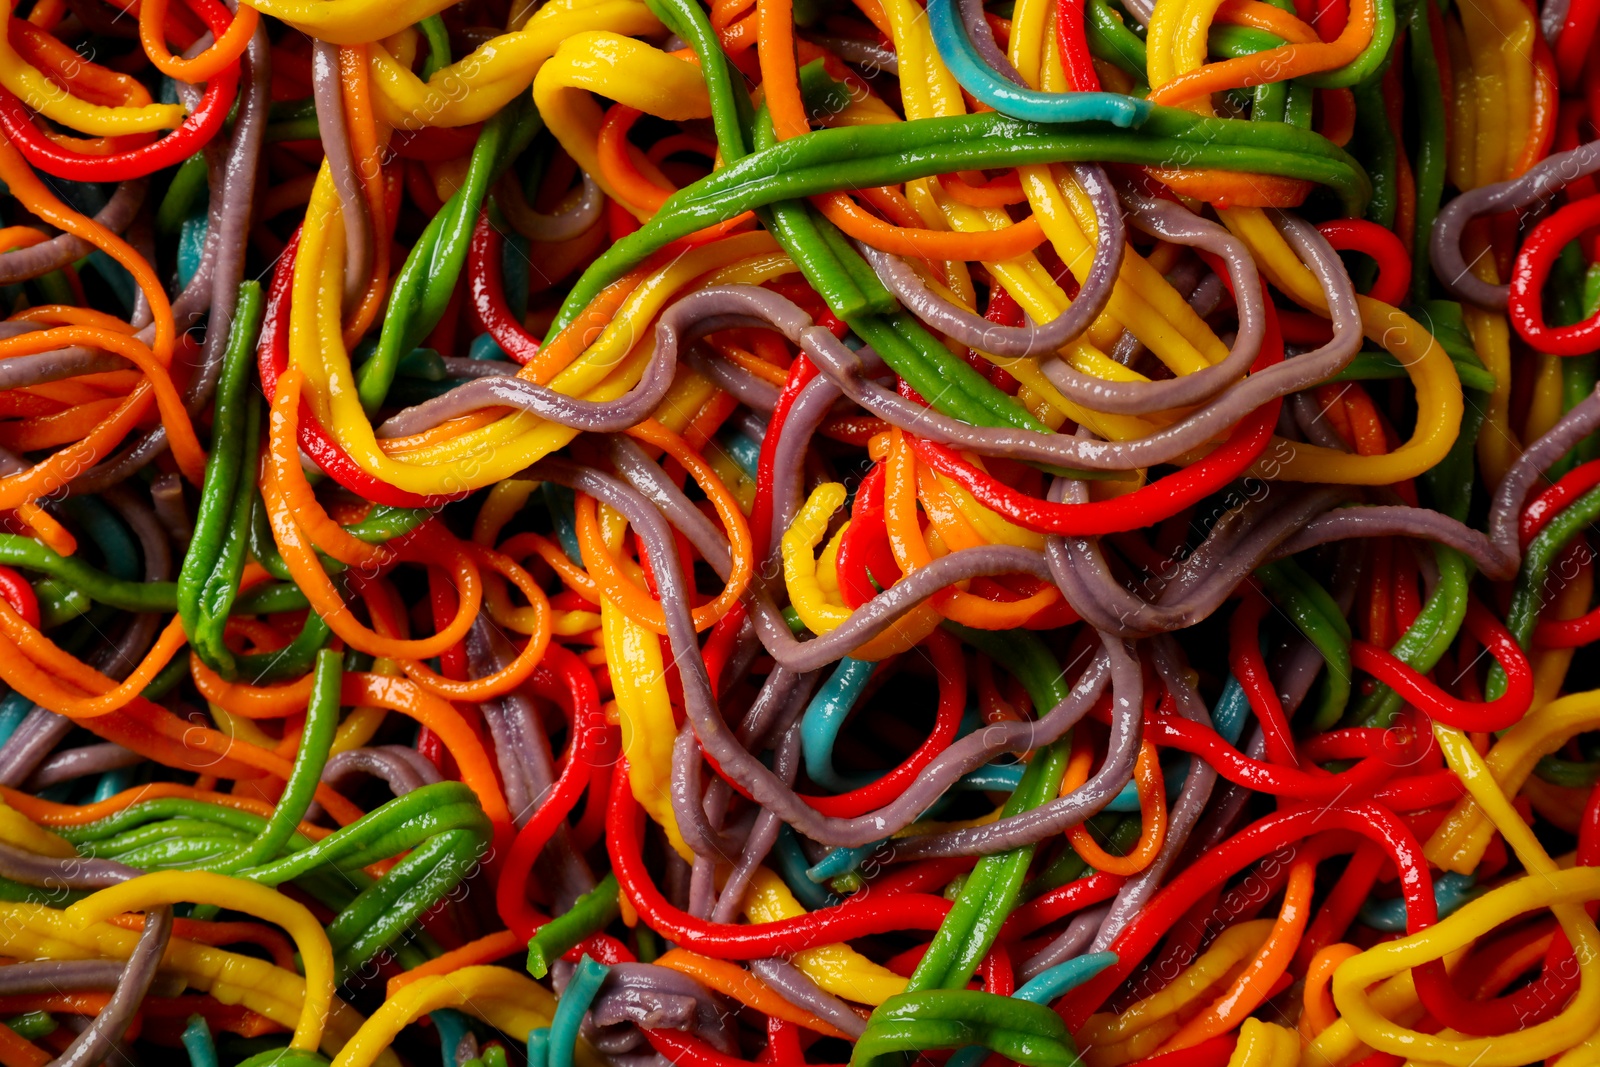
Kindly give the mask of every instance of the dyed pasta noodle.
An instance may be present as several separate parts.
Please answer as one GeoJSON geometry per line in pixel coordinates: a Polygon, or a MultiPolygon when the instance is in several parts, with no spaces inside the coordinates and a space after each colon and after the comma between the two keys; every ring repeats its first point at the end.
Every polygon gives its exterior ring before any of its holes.
{"type": "Polygon", "coordinates": [[[1292,1063],[1582,1064],[1597,1043],[1600,708],[1586,656],[1600,634],[1590,527],[1600,512],[1600,343],[1591,76],[1599,8],[1587,0],[1417,7],[1164,0],[840,0],[554,0],[542,5],[187,0],[23,0],[0,14],[0,1038],[0,1067],[87,1067],[112,1057],[186,1056],[193,1067],[704,1067],[1018,1063],[1033,1067],[1277,1067],[1292,1063]]]}

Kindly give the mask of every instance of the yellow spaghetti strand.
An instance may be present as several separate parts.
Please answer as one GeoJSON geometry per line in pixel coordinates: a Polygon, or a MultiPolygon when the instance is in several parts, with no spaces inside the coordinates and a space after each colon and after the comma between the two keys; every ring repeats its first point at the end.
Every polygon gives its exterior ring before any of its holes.
{"type": "Polygon", "coordinates": [[[697,66],[615,32],[586,31],[563,40],[552,58],[540,70],[533,83],[534,99],[545,122],[572,158],[614,199],[623,204],[642,221],[654,215],[653,209],[630,203],[611,186],[599,162],[597,146],[603,114],[591,95],[596,93],[659,118],[680,122],[710,117],[710,99],[697,66]]]}
{"type": "MultiPolygon", "coordinates": [[[[178,127],[183,121],[185,110],[181,105],[153,103],[139,106],[111,106],[92,103],[63,90],[20,56],[11,45],[5,33],[0,33],[0,84],[45,117],[89,136],[108,137],[157,132],[178,127]]],[[[0,24],[9,25],[13,17],[13,0],[0,0],[0,24]]]]}
{"type": "Polygon", "coordinates": [[[212,904],[253,915],[282,926],[291,936],[299,950],[305,972],[305,992],[290,1047],[314,1052],[321,1042],[334,996],[334,967],[332,950],[322,924],[303,906],[272,888],[210,872],[198,871],[169,871],[143,875],[97,892],[66,909],[66,918],[82,928],[122,913],[185,902],[212,904]]]}
{"type": "MultiPolygon", "coordinates": [[[[1392,452],[1375,456],[1362,456],[1276,438],[1254,470],[1261,476],[1275,480],[1364,485],[1387,485],[1422,474],[1443,459],[1458,435],[1464,406],[1460,381],[1445,350],[1424,327],[1399,310],[1365,296],[1357,297],[1365,335],[1397,357],[1415,387],[1418,417],[1412,437],[1392,452]]],[[[1264,213],[1258,209],[1231,209],[1220,212],[1224,222],[1247,243],[1266,277],[1300,304],[1315,311],[1326,311],[1326,301],[1313,275],[1295,255],[1264,213]]]]}

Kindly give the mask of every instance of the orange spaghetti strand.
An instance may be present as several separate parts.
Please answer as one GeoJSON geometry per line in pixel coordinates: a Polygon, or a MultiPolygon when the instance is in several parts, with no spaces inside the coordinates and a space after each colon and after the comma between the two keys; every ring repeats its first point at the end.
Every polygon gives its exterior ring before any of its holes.
{"type": "Polygon", "coordinates": [[[1348,23],[1333,42],[1291,43],[1243,57],[1207,64],[1178,76],[1152,89],[1149,98],[1153,103],[1174,107],[1219,92],[1292,79],[1340,67],[1354,60],[1371,41],[1375,16],[1373,0],[1357,0],[1352,4],[1348,23]]]}
{"type": "Polygon", "coordinates": [[[53,30],[60,22],[67,12],[65,0],[38,0],[30,11],[26,21],[31,24],[47,31],[53,30]]]}
{"type": "Polygon", "coordinates": [[[1315,856],[1296,859],[1290,872],[1280,913],[1265,942],[1224,994],[1182,1027],[1159,1051],[1168,1052],[1188,1048],[1237,1026],[1260,1005],[1269,990],[1286,971],[1300,942],[1309,914],[1315,879],[1315,856]]]}
{"type": "Polygon", "coordinates": [[[450,440],[460,435],[491,424],[501,417],[501,413],[489,408],[451,419],[414,435],[382,439],[378,444],[387,455],[396,456],[450,440]]]}
{"type": "MultiPolygon", "coordinates": [[[[636,624],[657,634],[666,635],[665,617],[659,602],[630,578],[606,544],[601,531],[596,500],[580,493],[576,499],[575,511],[577,536],[590,576],[605,597],[610,600],[636,624]]],[[[692,616],[697,632],[711,627],[737,603],[738,597],[727,597],[730,586],[725,588],[717,600],[693,608],[692,616]]]]}
{"type": "Polygon", "coordinates": [[[269,420],[269,447],[263,459],[261,490],[268,507],[280,505],[293,514],[295,522],[319,549],[347,566],[377,567],[392,562],[393,554],[383,546],[370,544],[352,535],[329,517],[315,496],[300,465],[298,443],[298,418],[303,377],[300,373],[284,374],[272,403],[269,420]]]}
{"type": "Polygon", "coordinates": [[[1375,406],[1366,390],[1356,383],[1344,387],[1340,393],[1352,442],[1357,453],[1361,455],[1384,455],[1389,449],[1387,436],[1375,406]]]}
{"type": "Polygon", "coordinates": [[[600,128],[596,151],[602,175],[623,200],[633,207],[653,215],[677,190],[660,171],[628,141],[628,132],[644,112],[618,103],[609,109],[600,128]]]}
{"type": "Polygon", "coordinates": [[[744,968],[730,961],[710,958],[679,948],[673,948],[655,960],[655,964],[683,973],[745,1005],[771,1017],[784,1020],[829,1037],[849,1039],[849,1035],[811,1013],[797,1007],[744,968]]]}
{"type": "Polygon", "coordinates": [[[276,543],[294,580],[306,594],[311,606],[347,644],[371,655],[398,659],[431,657],[453,646],[465,636],[478,612],[482,595],[481,576],[468,555],[445,534],[438,530],[427,540],[437,548],[447,548],[454,557],[456,583],[460,597],[460,608],[456,618],[442,630],[429,637],[415,640],[398,640],[384,637],[357,620],[323,571],[312,547],[303,537],[292,516],[277,503],[268,505],[269,518],[276,543]]]}
{"type": "Polygon", "coordinates": [[[1333,973],[1344,961],[1360,953],[1360,949],[1348,943],[1338,943],[1324,947],[1312,959],[1305,978],[1304,1007],[1299,1023],[1299,1032],[1307,1043],[1340,1019],[1331,995],[1330,984],[1333,973]]]}
{"type": "MultiPolygon", "coordinates": [[[[960,174],[939,174],[938,179],[945,192],[958,202],[974,207],[1001,207],[1024,202],[1027,196],[1022,189],[1017,172],[1011,171],[1002,177],[991,181],[972,182],[967,176],[960,174]]],[[[981,179],[981,174],[974,173],[972,177],[981,179]]]]}
{"type": "Polygon", "coordinates": [[[421,964],[389,979],[386,986],[386,997],[393,997],[398,991],[423,978],[447,974],[464,967],[491,964],[506,957],[526,952],[527,942],[509,930],[502,930],[469,942],[421,964]]]}
{"type": "Polygon", "coordinates": [[[754,548],[746,518],[731,491],[704,459],[683,437],[652,418],[644,420],[628,430],[629,435],[662,449],[689,474],[711,502],[730,542],[731,569],[728,584],[730,588],[737,587],[741,594],[751,578],[754,568],[754,548]]]}
{"type": "Polygon", "coordinates": [[[366,43],[339,47],[339,63],[344,110],[358,177],[362,183],[372,224],[374,243],[373,276],[361,299],[351,311],[342,333],[346,348],[353,348],[376,320],[387,294],[392,246],[392,227],[390,221],[394,214],[389,208],[388,182],[382,167],[383,150],[371,99],[368,52],[366,43]]]}
{"type": "Polygon", "coordinates": [[[27,390],[31,394],[51,397],[65,403],[74,402],[74,398],[93,399],[103,395],[119,399],[142,382],[142,375],[134,369],[122,371],[108,371],[95,374],[84,374],[71,379],[34,385],[27,390]]]}
{"type": "MultiPolygon", "coordinates": [[[[476,792],[492,823],[509,825],[510,816],[491,761],[478,737],[456,708],[406,679],[361,672],[345,672],[340,701],[346,706],[382,708],[404,714],[435,732],[461,770],[461,780],[476,792]]],[[[311,690],[311,675],[285,685],[261,686],[226,682],[194,657],[190,670],[200,694],[212,703],[227,707],[232,714],[251,719],[281,718],[303,711],[311,690]]]]}
{"type": "Polygon", "coordinates": [[[882,36],[885,42],[891,42],[893,38],[893,27],[880,0],[853,0],[856,7],[878,31],[882,36]]]}
{"type": "Polygon", "coordinates": [[[199,692],[211,703],[227,708],[230,714],[252,720],[283,718],[303,710],[310,698],[313,677],[309,674],[293,682],[261,686],[226,681],[206,666],[199,657],[191,657],[191,675],[199,692]]]}
{"type": "Polygon", "coordinates": [[[739,402],[731,394],[718,390],[705,403],[684,429],[684,441],[694,449],[703,449],[713,436],[738,408],[739,402]]]}
{"type": "Polygon", "coordinates": [[[13,226],[0,227],[0,252],[30,247],[48,239],[44,233],[30,226],[13,226]]]}
{"type": "Polygon", "coordinates": [[[784,369],[773,364],[720,337],[708,338],[707,343],[725,359],[737,366],[781,389],[787,380],[788,376],[784,369]]]}
{"type": "Polygon", "coordinates": [[[1554,139],[1557,115],[1560,104],[1558,83],[1550,48],[1542,34],[1535,34],[1533,65],[1533,107],[1528,138],[1521,149],[1509,177],[1519,177],[1549,153],[1554,139]]]}
{"type": "Polygon", "coordinates": [[[218,40],[198,56],[188,59],[176,57],[168,50],[163,33],[167,9],[167,0],[141,0],[138,18],[139,40],[150,60],[161,72],[174,79],[191,83],[199,83],[211,78],[237,61],[244,52],[259,21],[259,15],[253,7],[241,3],[233,12],[230,24],[218,40]]]}
{"type": "Polygon", "coordinates": [[[1218,207],[1291,208],[1300,206],[1313,189],[1312,183],[1304,180],[1280,177],[1275,175],[1247,174],[1211,169],[1152,168],[1147,168],[1150,175],[1179,194],[1208,202],[1218,207]]]}
{"type": "Polygon", "coordinates": [[[0,510],[14,509],[63,487],[74,477],[91,467],[123,440],[155,402],[147,381],[136,387],[109,418],[97,425],[90,434],[73,444],[60,449],[27,470],[0,479],[0,510]]]}
{"type": "Polygon", "coordinates": [[[58,413],[22,419],[0,426],[0,446],[18,452],[41,450],[59,446],[79,439],[92,430],[101,419],[112,414],[119,404],[115,397],[88,402],[58,413]]]}
{"type": "Polygon", "coordinates": [[[599,605],[601,593],[598,587],[585,571],[570,560],[558,545],[536,532],[526,531],[515,535],[500,545],[498,551],[513,559],[525,558],[530,551],[537,554],[552,569],[565,585],[591,604],[599,605]]]}
{"type": "Polygon", "coordinates": [[[733,58],[755,44],[758,16],[751,10],[754,0],[712,0],[710,15],[710,22],[718,34],[725,52],[733,58]]]}
{"type": "Polygon", "coordinates": [[[131,274],[148,301],[154,327],[153,353],[163,366],[170,365],[176,340],[174,320],[164,286],[147,261],[122,238],[97,222],[69,208],[56,197],[26,162],[7,137],[0,136],[0,180],[7,185],[12,196],[37,217],[63,231],[74,235],[103,251],[131,274]]]}
{"type": "Polygon", "coordinates": [[[33,502],[18,506],[15,512],[17,520],[26,525],[33,533],[36,538],[62,556],[70,556],[76,553],[77,545],[76,538],[47,511],[33,502]]]}
{"type": "Polygon", "coordinates": [[[1095,760],[1094,750],[1087,737],[1075,735],[1072,749],[1067,768],[1063,775],[1062,783],[1059,790],[1059,795],[1064,796],[1079,788],[1087,781],[1095,760]]]}
{"type": "Polygon", "coordinates": [[[757,43],[759,15],[753,13],[720,31],[719,36],[725,51],[732,57],[745,52],[757,43]]]}
{"type": "Polygon", "coordinates": [[[1294,14],[1258,0],[1224,0],[1216,10],[1215,21],[1258,29],[1283,38],[1287,43],[1306,43],[1321,42],[1320,38],[1314,30],[1294,14]]]}
{"type": "Polygon", "coordinates": [[[51,1062],[52,1057],[32,1043],[23,1038],[7,1026],[0,1025],[0,1067],[44,1067],[51,1062]]]}
{"type": "MultiPolygon", "coordinates": [[[[51,305],[38,305],[19,311],[9,317],[15,321],[29,321],[49,325],[68,325],[89,326],[126,334],[131,336],[137,333],[130,324],[110,314],[85,307],[55,304],[51,305]]],[[[44,386],[61,383],[39,383],[44,386]]]]}
{"type": "Polygon", "coordinates": [[[518,373],[519,377],[545,385],[586,350],[612,320],[629,295],[649,276],[649,265],[636,269],[604,289],[578,317],[540,349],[518,373]]]}
{"type": "Polygon", "coordinates": [[[0,996],[0,1013],[9,1016],[34,1012],[48,1012],[77,1015],[94,1015],[103,1011],[111,996],[108,992],[86,992],[12,994],[0,996]]]}
{"type": "MultiPolygon", "coordinates": [[[[173,768],[239,779],[256,779],[269,776],[286,782],[292,771],[291,761],[264,748],[182,718],[142,697],[136,697],[125,709],[86,722],[85,727],[105,739],[113,741],[173,768]]],[[[364,815],[365,811],[325,784],[318,784],[314,797],[337,822],[345,826],[364,815]]]]}
{"type": "Polygon", "coordinates": [[[780,141],[810,133],[810,124],[800,91],[793,16],[793,0],[757,0],[757,46],[763,91],[776,138],[780,141]]]}
{"type": "Polygon", "coordinates": [[[967,232],[955,232],[895,226],[884,222],[864,211],[845,193],[832,193],[811,198],[823,214],[849,236],[890,253],[930,260],[984,261],[997,262],[1014,258],[1034,249],[1045,240],[1045,235],[1037,218],[1032,216],[1021,222],[998,230],[967,232]]]}
{"type": "Polygon", "coordinates": [[[712,0],[710,7],[710,20],[714,28],[720,30],[748,14],[753,7],[754,0],[712,0]]]}
{"type": "Polygon", "coordinates": [[[912,228],[919,226],[922,220],[903,193],[895,187],[869,187],[854,191],[854,195],[858,196],[881,214],[892,224],[899,227],[912,228]]]}
{"type": "Polygon", "coordinates": [[[131,702],[128,708],[85,723],[85,727],[103,739],[120,744],[162,765],[178,770],[204,773],[211,776],[206,788],[213,788],[218,778],[257,779],[265,777],[267,773],[243,757],[230,754],[227,747],[231,739],[208,728],[191,724],[141,698],[131,702]],[[213,747],[211,734],[215,734],[221,743],[213,747]]]}
{"type": "MultiPolygon", "coordinates": [[[[939,592],[930,601],[940,612],[953,621],[979,629],[1000,630],[1021,627],[1039,611],[1060,600],[1059,589],[1047,584],[1038,591],[1016,601],[994,601],[953,586],[939,592]]],[[[915,471],[918,497],[945,547],[953,551],[990,544],[967,521],[934,471],[919,464],[915,471]]],[[[921,538],[906,541],[907,554],[916,567],[928,566],[934,557],[921,538]]]]}
{"type": "Polygon", "coordinates": [[[75,720],[94,719],[120,709],[142,692],[159,672],[188,641],[180,618],[174,615],[137,668],[120,684],[59,648],[49,638],[30,625],[5,602],[0,599],[0,632],[5,636],[0,645],[0,673],[11,686],[45,708],[75,720]],[[52,678],[52,673],[74,687],[94,695],[86,697],[75,694],[52,678]]]}
{"type": "Polygon", "coordinates": [[[1112,874],[1130,876],[1144,870],[1156,857],[1165,839],[1167,820],[1165,785],[1156,748],[1151,742],[1143,741],[1135,767],[1135,781],[1143,817],[1141,836],[1134,849],[1123,856],[1114,856],[1102,849],[1082,823],[1072,827],[1067,832],[1069,842],[1078,856],[1098,871],[1112,874]]]}
{"type": "MultiPolygon", "coordinates": [[[[482,580],[477,567],[458,541],[431,520],[408,538],[408,549],[443,551],[450,557],[459,596],[458,615],[443,629],[429,637],[415,640],[401,640],[383,636],[359,622],[330,580],[296,517],[280,495],[263,493],[269,522],[276,544],[293,579],[307,597],[310,604],[336,634],[352,647],[372,655],[397,659],[422,659],[435,656],[457,643],[466,635],[477,615],[482,602],[482,580]]],[[[279,391],[299,388],[301,373],[293,364],[279,381],[279,391]]],[[[272,468],[263,458],[263,477],[272,468]]]]}
{"type": "MultiPolygon", "coordinates": [[[[894,429],[890,435],[884,494],[886,529],[892,552],[902,570],[908,574],[917,565],[910,561],[911,544],[925,547],[917,517],[915,487],[916,464],[914,456],[901,431],[894,429]]],[[[879,658],[890,653],[884,650],[903,651],[922,641],[943,620],[939,610],[930,602],[924,602],[887,630],[851,654],[859,658],[879,658]]]]}
{"type": "Polygon", "coordinates": [[[100,349],[127,359],[143,373],[148,382],[167,434],[173,457],[186,478],[194,485],[203,485],[206,454],[200,444],[191,419],[164,361],[160,360],[156,352],[128,333],[90,325],[68,325],[22,334],[0,341],[0,359],[35,354],[75,345],[100,349]]]}
{"type": "MultiPolygon", "coordinates": [[[[272,814],[272,806],[258,800],[232,794],[223,794],[173,782],[152,782],[122,791],[105,800],[83,805],[63,804],[42,799],[12,788],[0,786],[0,800],[42,826],[78,826],[107,817],[138,803],[168,797],[190,799],[247,812],[266,818],[272,814]]],[[[298,831],[315,842],[333,832],[325,828],[302,822],[298,831]]]]}
{"type": "MultiPolygon", "coordinates": [[[[697,630],[708,629],[737,605],[754,573],[754,551],[747,522],[735,498],[702,458],[689,447],[682,437],[652,419],[629,429],[630,435],[663,449],[691,475],[711,500],[730,541],[730,569],[723,591],[712,601],[694,608],[692,614],[697,630]]],[[[601,536],[597,505],[593,498],[580,494],[576,503],[577,531],[591,579],[599,590],[635,622],[657,634],[666,634],[665,618],[659,603],[625,574],[601,536]]]]}
{"type": "Polygon", "coordinates": [[[475,792],[496,833],[497,840],[511,827],[511,816],[496,776],[496,769],[484,746],[462,715],[446,702],[428,693],[409,680],[368,673],[350,672],[344,675],[341,697],[343,704],[365,707],[379,707],[406,715],[435,732],[460,769],[460,780],[475,792]]]}
{"type": "MultiPolygon", "coordinates": [[[[531,576],[511,559],[497,552],[479,547],[475,549],[494,570],[512,581],[529,600],[538,622],[537,627],[511,664],[494,673],[478,679],[460,680],[445,678],[417,660],[399,660],[398,664],[407,676],[423,688],[441,699],[480,702],[498,697],[520,686],[532,673],[542,658],[551,638],[551,613],[547,597],[531,576]]],[[[379,632],[393,637],[399,630],[399,621],[391,612],[391,605],[385,597],[367,596],[365,602],[379,632]]]]}

